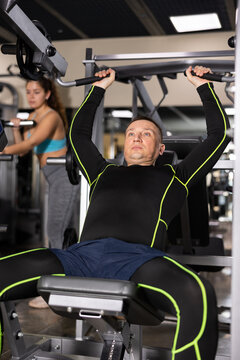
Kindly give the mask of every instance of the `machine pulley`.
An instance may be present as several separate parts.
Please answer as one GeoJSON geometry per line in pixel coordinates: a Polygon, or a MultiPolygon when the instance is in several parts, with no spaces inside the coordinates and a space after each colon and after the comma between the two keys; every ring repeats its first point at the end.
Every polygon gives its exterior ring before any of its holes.
{"type": "MultiPolygon", "coordinates": [[[[20,74],[26,79],[34,80],[36,81],[40,79],[46,71],[43,66],[39,62],[39,64],[34,63],[34,50],[18,35],[16,46],[16,53],[17,63],[20,70],[20,74]],[[24,58],[25,55],[25,60],[24,58]]],[[[34,25],[38,28],[45,37],[51,42],[50,37],[45,28],[38,20],[33,20],[34,25]]],[[[55,55],[56,51],[55,47],[48,45],[47,52],[45,56],[49,57],[55,55]]]]}
{"type": "Polygon", "coordinates": [[[17,36],[17,44],[3,44],[1,50],[3,54],[13,54],[17,55],[17,60],[21,75],[26,79],[37,80],[44,74],[47,74],[53,78],[65,75],[68,64],[64,58],[57,52],[56,48],[52,45],[51,40],[44,27],[38,20],[30,20],[18,5],[16,0],[0,0],[0,17],[12,27],[17,36]]]}

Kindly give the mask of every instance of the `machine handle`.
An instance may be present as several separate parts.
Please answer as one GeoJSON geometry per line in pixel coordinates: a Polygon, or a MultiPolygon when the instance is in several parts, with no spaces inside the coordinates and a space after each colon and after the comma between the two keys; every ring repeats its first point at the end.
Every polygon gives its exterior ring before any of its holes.
{"type": "MultiPolygon", "coordinates": [[[[19,126],[35,126],[36,124],[37,123],[33,120],[21,120],[19,124],[19,126]]],[[[2,120],[2,122],[5,128],[6,127],[12,127],[14,126],[13,122],[9,121],[6,121],[2,120]]]]}
{"type": "MultiPolygon", "coordinates": [[[[225,76],[215,73],[207,73],[200,77],[200,78],[212,81],[222,82],[224,77],[225,76]]],[[[191,73],[193,76],[197,76],[194,71],[191,71],[191,73]]],[[[186,73],[186,69],[184,72],[185,77],[186,75],[187,77],[186,73]]]]}
{"type": "Polygon", "coordinates": [[[13,159],[13,155],[11,154],[0,154],[0,162],[3,161],[12,161],[13,159]]]}
{"type": "MultiPolygon", "coordinates": [[[[75,82],[76,82],[76,86],[80,86],[90,84],[96,82],[94,81],[99,81],[104,78],[100,78],[96,76],[91,76],[93,77],[88,77],[80,79],[76,79],[75,82]]],[[[109,75],[105,76],[108,77],[109,77],[109,75]]]]}
{"type": "MultiPolygon", "coordinates": [[[[110,76],[109,73],[108,75],[103,78],[102,78],[95,76],[88,77],[74,80],[75,81],[63,82],[60,78],[56,78],[56,80],[58,83],[60,85],[64,87],[79,86],[81,86],[91,84],[95,82],[96,81],[102,81],[100,80],[110,76]]],[[[116,81],[118,79],[118,75],[116,72],[115,77],[116,81]]]]}
{"type": "Polygon", "coordinates": [[[65,166],[66,162],[66,157],[57,157],[59,158],[53,157],[48,157],[47,160],[47,164],[50,165],[62,165],[64,164],[65,166]]]}
{"type": "Polygon", "coordinates": [[[1,50],[2,54],[11,55],[16,55],[17,50],[16,49],[16,44],[4,44],[1,46],[1,50]]]}

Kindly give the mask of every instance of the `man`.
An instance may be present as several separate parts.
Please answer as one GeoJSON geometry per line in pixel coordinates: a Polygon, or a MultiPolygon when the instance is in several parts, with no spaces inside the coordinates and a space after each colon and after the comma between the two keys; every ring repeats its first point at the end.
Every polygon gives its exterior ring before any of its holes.
{"type": "MultiPolygon", "coordinates": [[[[126,131],[124,153],[127,166],[117,166],[105,160],[91,141],[92,128],[95,112],[106,90],[114,82],[115,72],[110,69],[96,74],[102,79],[94,84],[76,114],[72,122],[69,135],[72,148],[79,165],[90,186],[90,203],[81,237],[81,242],[73,245],[66,250],[52,249],[41,249],[0,259],[0,268],[2,274],[7,274],[4,279],[0,279],[1,299],[8,299],[34,296],[36,292],[36,281],[41,275],[61,273],[76,276],[118,279],[130,279],[139,284],[147,300],[155,307],[177,316],[176,331],[172,347],[172,360],[214,360],[217,344],[217,315],[215,294],[210,284],[189,268],[178,263],[161,251],[161,244],[167,230],[168,225],[181,208],[191,186],[208,173],[220,156],[228,142],[226,130],[229,125],[223,109],[213,89],[213,85],[206,80],[191,75],[191,66],[187,71],[188,80],[195,86],[203,102],[207,123],[208,137],[178,165],[154,166],[157,158],[165,152],[160,129],[150,119],[142,118],[131,122],[126,131]],[[12,272],[13,267],[19,269],[18,274],[12,272]]],[[[200,77],[211,69],[196,67],[194,71],[200,77]]]]}

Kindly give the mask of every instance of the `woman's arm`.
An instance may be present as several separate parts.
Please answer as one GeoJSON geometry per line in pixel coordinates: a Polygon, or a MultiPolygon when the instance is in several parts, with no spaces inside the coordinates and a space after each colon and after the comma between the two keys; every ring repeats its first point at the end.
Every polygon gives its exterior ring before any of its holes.
{"type": "Polygon", "coordinates": [[[59,115],[54,111],[52,111],[42,118],[42,119],[37,125],[34,130],[33,134],[28,138],[17,143],[6,147],[3,152],[5,154],[16,154],[21,156],[21,155],[25,154],[30,151],[36,146],[40,144],[45,140],[48,138],[51,138],[58,124],[59,119],[59,115]]]}
{"type": "Polygon", "coordinates": [[[23,137],[20,131],[20,121],[22,121],[18,118],[13,118],[10,120],[13,124],[13,130],[12,128],[14,138],[14,142],[15,144],[21,142],[23,139],[23,137]]]}
{"type": "MultiPolygon", "coordinates": [[[[12,128],[14,139],[14,143],[17,144],[18,144],[24,140],[27,139],[27,132],[29,131],[29,127],[24,127],[23,134],[21,132],[20,127],[20,123],[21,119],[17,118],[13,118],[10,120],[13,124],[13,130],[12,128]]],[[[20,153],[17,155],[21,156],[25,155],[28,151],[27,151],[23,153],[20,153]]]]}

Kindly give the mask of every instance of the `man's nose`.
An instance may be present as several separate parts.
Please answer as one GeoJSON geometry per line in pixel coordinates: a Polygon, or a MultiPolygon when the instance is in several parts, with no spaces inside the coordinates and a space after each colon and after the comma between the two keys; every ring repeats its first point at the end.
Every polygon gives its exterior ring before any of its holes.
{"type": "Polygon", "coordinates": [[[138,142],[142,140],[141,138],[141,134],[135,134],[134,139],[134,141],[138,141],[138,142]]]}

